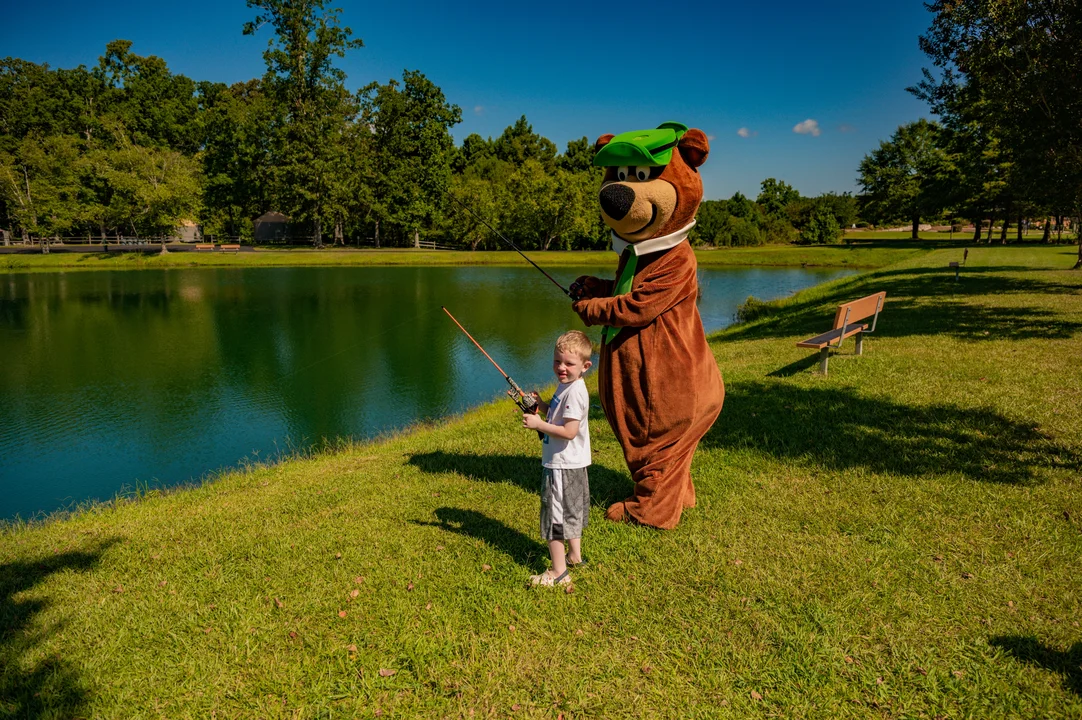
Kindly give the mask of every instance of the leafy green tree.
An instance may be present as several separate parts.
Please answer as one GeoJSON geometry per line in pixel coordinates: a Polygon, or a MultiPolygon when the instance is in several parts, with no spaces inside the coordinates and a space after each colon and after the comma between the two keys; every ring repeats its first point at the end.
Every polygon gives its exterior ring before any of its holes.
{"type": "Polygon", "coordinates": [[[704,200],[700,205],[696,218],[696,223],[688,237],[693,245],[709,244],[715,246],[730,245],[729,235],[730,229],[728,222],[730,215],[727,201],[721,200],[704,200]]]}
{"type": "Polygon", "coordinates": [[[791,185],[773,178],[767,178],[761,182],[761,191],[756,200],[766,216],[776,218],[784,218],[786,208],[789,204],[800,200],[800,195],[791,185]]]}
{"type": "Polygon", "coordinates": [[[275,119],[271,128],[273,148],[270,170],[271,196],[283,211],[297,222],[310,224],[314,245],[323,246],[323,224],[337,221],[335,196],[342,194],[337,185],[345,180],[345,157],[349,146],[343,139],[358,110],[356,101],[345,88],[345,73],[334,65],[335,58],[343,58],[349,50],[364,46],[360,39],[353,39],[351,29],[340,25],[338,8],[326,9],[324,0],[247,0],[248,7],[258,9],[256,17],[244,26],[244,34],[253,35],[266,23],[272,26],[274,33],[263,56],[268,70],[263,79],[263,87],[274,109],[275,119]]]}
{"type": "Polygon", "coordinates": [[[524,114],[511,126],[507,127],[501,135],[493,144],[495,156],[499,159],[520,167],[529,159],[537,160],[548,173],[555,169],[556,145],[550,140],[534,132],[524,114]]]}
{"type": "Polygon", "coordinates": [[[31,236],[47,238],[65,235],[79,222],[83,209],[81,199],[83,189],[79,174],[82,162],[77,138],[59,135],[43,137],[35,133],[24,138],[12,153],[0,152],[0,192],[11,216],[22,230],[25,239],[31,236]]]}
{"type": "Polygon", "coordinates": [[[841,236],[842,232],[835,215],[826,203],[815,204],[807,223],[800,229],[799,240],[800,244],[829,244],[837,242],[841,236]]]}
{"type": "Polygon", "coordinates": [[[581,139],[568,141],[565,153],[556,158],[557,167],[570,172],[595,173],[596,170],[592,164],[595,153],[594,146],[584,135],[581,139]]]}
{"type": "Polygon", "coordinates": [[[906,218],[912,221],[912,238],[917,238],[921,218],[936,214],[943,206],[942,181],[948,169],[946,154],[940,146],[939,125],[922,119],[898,128],[889,141],[882,141],[879,147],[863,159],[859,168],[860,176],[858,181],[869,198],[868,210],[877,218],[906,218]]]}
{"type": "Polygon", "coordinates": [[[373,193],[379,216],[388,224],[412,236],[414,245],[418,245],[420,229],[437,221],[445,201],[443,194],[450,185],[451,163],[455,150],[450,128],[462,120],[459,106],[449,104],[440,88],[418,71],[405,71],[401,84],[393,79],[384,85],[372,83],[360,92],[361,125],[369,130],[366,143],[373,172],[373,193]]]}

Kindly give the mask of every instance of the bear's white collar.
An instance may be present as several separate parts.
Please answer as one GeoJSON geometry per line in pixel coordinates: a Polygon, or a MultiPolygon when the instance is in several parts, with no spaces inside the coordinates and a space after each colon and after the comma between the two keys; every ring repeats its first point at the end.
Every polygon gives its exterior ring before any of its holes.
{"type": "Polygon", "coordinates": [[[612,236],[612,250],[620,256],[629,246],[633,255],[640,256],[669,249],[676,246],[686,238],[696,222],[694,218],[689,224],[677,231],[668,235],[654,238],[635,243],[631,243],[621,238],[613,231],[612,236]]]}

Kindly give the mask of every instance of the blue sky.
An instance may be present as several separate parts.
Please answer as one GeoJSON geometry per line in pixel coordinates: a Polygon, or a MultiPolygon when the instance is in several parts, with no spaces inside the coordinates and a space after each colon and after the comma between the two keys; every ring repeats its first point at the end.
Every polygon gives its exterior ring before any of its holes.
{"type": "MultiPolygon", "coordinates": [[[[330,0],[343,9],[343,20],[366,45],[341,62],[354,90],[373,80],[384,82],[410,68],[424,72],[463,110],[463,122],[453,130],[458,142],[472,132],[494,137],[524,113],[535,129],[563,149],[569,139],[654,126],[669,119],[703,129],[711,139],[711,156],[702,170],[707,198],[723,198],[740,191],[754,198],[764,177],[786,180],[805,195],[856,190],[856,169],[862,157],[903,123],[930,116],[925,105],[905,92],[927,63],[916,42],[932,19],[919,1],[726,3],[552,2],[548,4],[396,2],[373,4],[330,0]]],[[[132,39],[136,54],[162,56],[173,71],[195,78],[234,83],[263,74],[262,52],[270,35],[266,27],[256,38],[241,35],[241,25],[256,14],[242,0],[132,1],[90,3],[67,1],[5,4],[0,33],[0,54],[63,67],[95,64],[109,39],[132,39]]]]}

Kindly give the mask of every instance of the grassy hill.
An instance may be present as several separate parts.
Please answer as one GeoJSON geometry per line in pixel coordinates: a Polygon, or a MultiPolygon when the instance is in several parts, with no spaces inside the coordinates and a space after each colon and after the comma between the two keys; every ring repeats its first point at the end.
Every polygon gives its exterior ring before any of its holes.
{"type": "Polygon", "coordinates": [[[594,508],[583,546],[590,566],[574,574],[574,591],[526,589],[526,579],[546,564],[538,533],[539,448],[505,401],[395,437],[232,473],[196,489],[150,496],[40,525],[7,528],[0,541],[0,717],[933,717],[1080,717],[1082,706],[1082,274],[1070,271],[1074,248],[973,248],[959,282],[946,267],[958,248],[907,253],[901,263],[815,288],[768,307],[758,319],[711,337],[728,388],[724,411],[695,458],[699,503],[671,533],[604,522],[603,507],[631,490],[619,450],[600,413],[592,415],[594,508]],[[816,358],[793,343],[829,328],[835,305],[881,289],[889,294],[877,331],[854,358],[851,342],[831,362],[829,378],[815,374],[816,358]]]}

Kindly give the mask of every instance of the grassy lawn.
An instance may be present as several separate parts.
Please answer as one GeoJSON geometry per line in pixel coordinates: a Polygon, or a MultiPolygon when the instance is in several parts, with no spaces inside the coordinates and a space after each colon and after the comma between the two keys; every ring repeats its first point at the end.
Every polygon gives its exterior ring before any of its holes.
{"type": "Polygon", "coordinates": [[[945,266],[960,250],[916,251],[900,263],[808,290],[776,305],[756,322],[730,328],[711,339],[728,387],[724,411],[695,458],[699,503],[672,532],[605,523],[604,505],[627,494],[630,484],[617,446],[600,414],[593,415],[592,522],[583,544],[590,567],[574,574],[574,592],[529,590],[525,579],[544,567],[545,550],[538,536],[539,447],[505,401],[386,440],[229,474],[200,488],[104,507],[40,526],[8,528],[0,540],[0,717],[691,717],[1078,718],[1082,708],[1082,273],[1072,272],[1073,247],[974,248],[958,283],[945,266]],[[814,374],[815,356],[793,343],[829,328],[837,303],[881,290],[889,294],[877,331],[854,358],[850,342],[831,362],[829,378],[814,374]]]}
{"type": "MultiPolygon", "coordinates": [[[[401,249],[387,250],[301,250],[259,249],[254,252],[229,253],[215,252],[173,252],[163,256],[156,253],[92,253],[8,254],[0,255],[0,271],[104,270],[188,267],[354,266],[425,265],[521,265],[526,263],[517,253],[509,251],[440,251],[401,249]]],[[[787,245],[701,250],[697,253],[701,266],[766,265],[875,268],[896,262],[902,258],[930,251],[935,245],[917,246],[900,243],[863,243],[859,245],[811,246],[791,246],[787,245]]],[[[615,264],[617,257],[610,251],[584,252],[527,252],[528,256],[543,267],[615,264]]]]}

